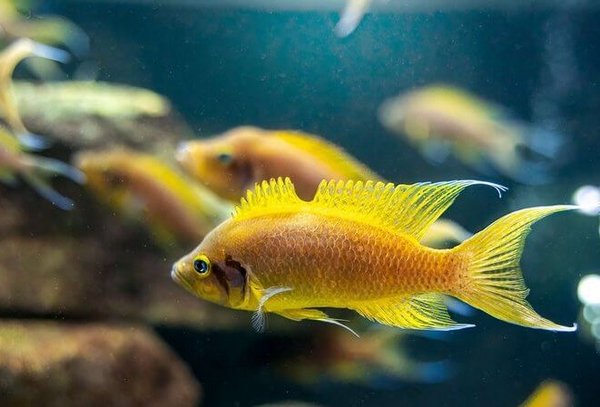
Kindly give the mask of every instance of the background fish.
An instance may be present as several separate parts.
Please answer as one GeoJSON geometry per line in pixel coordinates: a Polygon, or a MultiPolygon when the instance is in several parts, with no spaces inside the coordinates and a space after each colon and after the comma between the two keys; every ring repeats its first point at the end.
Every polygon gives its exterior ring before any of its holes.
{"type": "Polygon", "coordinates": [[[341,384],[353,384],[378,389],[396,387],[406,383],[437,383],[448,379],[452,374],[452,364],[444,360],[429,362],[421,361],[411,357],[407,348],[406,340],[410,333],[391,329],[374,329],[366,332],[359,338],[343,330],[319,329],[313,336],[307,352],[305,341],[300,345],[304,352],[286,359],[278,364],[281,372],[295,381],[308,386],[317,386],[341,384]]]}
{"type": "Polygon", "coordinates": [[[492,168],[515,180],[526,183],[535,183],[547,181],[551,161],[558,153],[561,143],[559,135],[549,133],[537,134],[537,137],[544,137],[544,143],[531,139],[535,133],[529,128],[509,119],[507,113],[501,107],[481,99],[461,89],[445,85],[434,85],[408,92],[384,102],[379,109],[379,119],[386,128],[403,136],[427,158],[431,161],[439,163],[445,159],[447,155],[453,154],[465,164],[481,172],[489,173],[492,168]]]}
{"type": "Polygon", "coordinates": [[[158,158],[151,155],[118,148],[104,151],[86,151],[78,153],[74,159],[75,165],[88,177],[87,187],[97,195],[100,200],[108,204],[127,217],[142,221],[148,225],[153,233],[154,238],[166,248],[171,247],[176,243],[191,245],[202,239],[209,231],[231,213],[231,206],[216,197],[211,192],[189,180],[158,158]]]}
{"type": "Polygon", "coordinates": [[[553,380],[547,380],[542,382],[521,406],[522,407],[572,407],[574,404],[572,395],[567,386],[560,382],[553,380]]]}
{"type": "Polygon", "coordinates": [[[269,130],[248,126],[233,128],[223,134],[209,139],[189,141],[181,144],[177,153],[177,160],[188,173],[226,199],[237,201],[258,182],[267,179],[279,177],[290,177],[294,182],[300,197],[307,200],[314,196],[317,186],[322,179],[380,179],[380,177],[341,148],[315,135],[291,130],[269,130]]]}

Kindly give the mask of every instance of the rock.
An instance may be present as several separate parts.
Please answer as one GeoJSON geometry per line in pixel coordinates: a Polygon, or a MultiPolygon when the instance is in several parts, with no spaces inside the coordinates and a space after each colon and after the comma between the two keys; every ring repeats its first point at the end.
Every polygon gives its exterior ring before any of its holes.
{"type": "Polygon", "coordinates": [[[171,253],[164,253],[154,244],[141,226],[128,223],[94,202],[84,191],[74,189],[68,194],[77,200],[76,208],[69,212],[61,211],[39,197],[33,191],[23,188],[3,190],[0,200],[0,314],[7,316],[13,315],[103,318],[124,318],[164,325],[185,325],[203,329],[229,329],[250,324],[246,315],[196,299],[170,279],[170,266],[188,249],[174,248],[171,253]]]}
{"type": "Polygon", "coordinates": [[[8,322],[0,322],[0,405],[21,406],[64,406],[75,405],[98,406],[194,406],[198,404],[201,392],[200,386],[187,368],[151,331],[142,328],[100,324],[69,324],[65,323],[20,321],[8,322]]]}

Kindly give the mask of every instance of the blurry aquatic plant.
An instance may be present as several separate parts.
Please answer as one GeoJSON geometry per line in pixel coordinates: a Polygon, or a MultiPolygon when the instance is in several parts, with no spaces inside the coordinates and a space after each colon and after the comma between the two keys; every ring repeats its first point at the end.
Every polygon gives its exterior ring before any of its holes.
{"type": "Polygon", "coordinates": [[[534,126],[527,125],[511,118],[509,113],[503,108],[456,87],[447,85],[431,85],[426,87],[410,91],[385,101],[379,108],[379,118],[383,126],[392,132],[402,136],[427,159],[436,164],[442,163],[449,155],[453,155],[467,166],[485,174],[492,174],[497,171],[508,177],[525,184],[535,184],[548,182],[553,161],[560,152],[562,137],[555,133],[541,132],[534,126]],[[540,138],[545,140],[540,144],[540,138]]]}

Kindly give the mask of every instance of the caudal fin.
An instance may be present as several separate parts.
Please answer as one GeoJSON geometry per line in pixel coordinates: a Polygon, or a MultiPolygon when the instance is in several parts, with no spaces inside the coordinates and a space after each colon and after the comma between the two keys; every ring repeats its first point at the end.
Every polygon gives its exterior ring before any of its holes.
{"type": "Polygon", "coordinates": [[[533,328],[557,331],[575,331],[576,325],[571,327],[559,325],[539,315],[526,300],[529,291],[525,285],[519,265],[520,258],[523,250],[525,239],[529,232],[532,224],[538,220],[553,213],[569,210],[577,209],[577,206],[567,205],[528,208],[514,212],[501,218],[457,247],[456,251],[470,253],[471,260],[467,270],[467,282],[461,290],[453,294],[469,304],[499,319],[515,324],[533,328]]]}

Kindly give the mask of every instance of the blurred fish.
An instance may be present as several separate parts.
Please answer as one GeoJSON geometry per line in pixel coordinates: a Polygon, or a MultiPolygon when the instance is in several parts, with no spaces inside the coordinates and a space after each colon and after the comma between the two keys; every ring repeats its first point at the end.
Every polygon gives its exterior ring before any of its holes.
{"type": "MultiPolygon", "coordinates": [[[[378,175],[346,152],[342,148],[315,135],[289,130],[267,130],[255,127],[245,126],[232,129],[223,134],[210,139],[189,141],[181,143],[176,154],[177,161],[189,174],[224,198],[233,201],[239,201],[249,189],[261,181],[279,177],[290,177],[300,197],[305,200],[310,200],[314,195],[320,182],[324,179],[359,180],[382,180],[378,175]]],[[[440,220],[433,224],[423,237],[422,243],[428,246],[442,248],[449,244],[460,242],[470,235],[460,225],[448,220],[440,220]]]]}
{"type": "Polygon", "coordinates": [[[403,328],[453,330],[473,326],[454,322],[449,316],[441,294],[451,295],[501,320],[528,327],[558,331],[574,331],[576,327],[561,326],[538,315],[525,299],[527,292],[518,264],[525,238],[534,222],[550,214],[578,208],[567,205],[529,208],[510,213],[453,249],[439,250],[428,248],[418,243],[429,226],[448,208],[463,189],[473,185],[488,185],[500,192],[506,190],[503,186],[477,181],[456,181],[399,185],[370,182],[322,181],[312,202],[305,202],[298,197],[290,180],[281,178],[260,184],[243,199],[231,218],[212,230],[197,248],[174,264],[171,273],[173,279],[198,297],[235,309],[254,311],[253,325],[258,331],[265,328],[265,312],[272,312],[293,320],[309,319],[345,326],[316,308],[345,308],[354,310],[366,318],[384,324],[403,328]]]}
{"type": "Polygon", "coordinates": [[[351,34],[357,28],[368,9],[372,1],[373,0],[347,0],[346,5],[342,13],[339,21],[335,27],[335,34],[340,37],[345,37],[351,34]]]}
{"type": "Polygon", "coordinates": [[[574,404],[571,393],[565,384],[554,380],[546,380],[540,384],[538,388],[534,392],[520,407],[572,407],[574,404]]]}
{"type": "Polygon", "coordinates": [[[75,165],[86,174],[88,187],[103,201],[125,216],[145,222],[150,228],[157,242],[167,248],[177,244],[195,244],[231,213],[231,205],[220,200],[209,191],[189,180],[165,163],[154,156],[122,149],[113,149],[105,151],[86,151],[78,153],[74,159],[75,165]]]}
{"type": "Polygon", "coordinates": [[[4,37],[10,40],[18,38],[28,38],[38,42],[56,46],[63,45],[71,51],[76,56],[81,57],[87,54],[89,50],[89,39],[86,33],[79,27],[67,19],[59,16],[46,16],[40,17],[22,14],[17,9],[17,2],[10,0],[0,0],[0,40],[4,37]]]}
{"type": "Polygon", "coordinates": [[[405,136],[426,158],[436,163],[442,162],[451,152],[462,162],[481,172],[489,173],[492,168],[509,177],[520,182],[529,184],[547,181],[550,162],[558,153],[562,144],[558,135],[533,130],[508,119],[508,114],[501,108],[455,87],[440,85],[435,85],[413,91],[385,101],[379,109],[379,117],[382,124],[389,130],[405,136]],[[543,143],[538,142],[540,138],[544,139],[543,143]]]}
{"type": "Polygon", "coordinates": [[[176,157],[180,165],[192,176],[226,199],[237,201],[259,181],[277,177],[291,177],[300,197],[307,200],[313,196],[321,179],[380,179],[380,177],[347,153],[341,148],[315,135],[289,130],[269,130],[248,126],[232,128],[225,133],[210,139],[184,142],[180,145],[176,157]]]}
{"type": "Polygon", "coordinates": [[[0,127],[0,181],[9,184],[16,182],[16,175],[18,175],[24,180],[39,194],[61,209],[67,210],[73,208],[73,203],[70,199],[63,196],[57,192],[49,185],[48,178],[59,175],[61,175],[81,184],[85,181],[84,175],[79,171],[60,161],[48,158],[33,155],[23,152],[23,147],[17,138],[10,133],[7,129],[0,127]]]}
{"type": "Polygon", "coordinates": [[[335,384],[351,383],[373,388],[394,387],[406,382],[435,383],[448,379],[452,373],[452,366],[447,361],[427,362],[414,360],[407,353],[403,341],[408,335],[402,331],[383,329],[364,333],[359,340],[344,330],[320,330],[315,336],[310,353],[305,352],[281,363],[281,370],[287,376],[304,385],[335,384]]]}
{"type": "Polygon", "coordinates": [[[12,81],[12,75],[15,68],[18,63],[25,58],[33,56],[41,57],[57,61],[64,61],[68,56],[63,51],[34,42],[28,39],[19,39],[3,50],[0,54],[0,115],[18,136],[22,144],[32,149],[40,149],[46,146],[45,141],[40,137],[29,132],[23,122],[19,113],[13,92],[12,81]]]}

